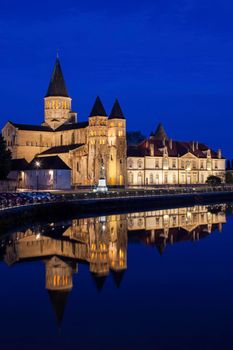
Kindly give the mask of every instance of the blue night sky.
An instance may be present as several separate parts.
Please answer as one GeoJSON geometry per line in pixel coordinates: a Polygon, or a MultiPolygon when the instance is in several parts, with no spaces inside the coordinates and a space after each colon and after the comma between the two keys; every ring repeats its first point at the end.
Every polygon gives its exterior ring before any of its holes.
{"type": "Polygon", "coordinates": [[[1,120],[0,127],[9,119],[16,122],[37,124],[43,120],[43,101],[58,50],[69,93],[73,100],[73,110],[78,111],[79,121],[86,120],[96,96],[100,96],[107,111],[110,112],[114,99],[118,97],[127,119],[127,130],[140,130],[147,135],[155,127],[159,121],[163,122],[169,136],[173,139],[204,141],[214,148],[222,148],[224,156],[232,158],[233,92],[233,2],[229,0],[156,0],[96,1],[92,0],[80,1],[65,0],[47,1],[19,1],[13,0],[0,2],[0,94],[1,98],[0,111],[1,120]]]}

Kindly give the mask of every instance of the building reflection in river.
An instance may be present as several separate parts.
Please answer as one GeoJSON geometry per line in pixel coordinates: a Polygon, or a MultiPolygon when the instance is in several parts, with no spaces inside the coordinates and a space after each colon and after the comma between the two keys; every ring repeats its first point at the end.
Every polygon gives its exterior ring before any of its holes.
{"type": "Polygon", "coordinates": [[[155,246],[161,255],[167,245],[182,241],[195,241],[205,237],[216,229],[221,232],[222,226],[226,221],[226,205],[211,206],[199,206],[126,214],[105,216],[92,218],[80,218],[68,222],[52,223],[38,226],[14,233],[1,242],[4,261],[9,265],[22,261],[41,259],[45,262],[45,286],[48,291],[58,322],[61,322],[67,298],[73,287],[73,274],[78,271],[78,263],[84,262],[89,264],[89,269],[92,274],[97,288],[101,290],[107,277],[111,270],[116,286],[120,286],[124,272],[127,268],[127,251],[128,239],[135,238],[145,244],[155,246]]]}

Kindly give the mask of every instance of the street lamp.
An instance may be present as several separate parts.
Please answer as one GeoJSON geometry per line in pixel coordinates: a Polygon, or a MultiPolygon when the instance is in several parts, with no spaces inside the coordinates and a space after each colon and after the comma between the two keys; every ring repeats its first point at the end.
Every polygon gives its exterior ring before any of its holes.
{"type": "Polygon", "coordinates": [[[37,192],[38,190],[38,177],[39,175],[38,170],[40,167],[40,162],[38,161],[35,162],[36,171],[36,175],[37,187],[37,192]]]}

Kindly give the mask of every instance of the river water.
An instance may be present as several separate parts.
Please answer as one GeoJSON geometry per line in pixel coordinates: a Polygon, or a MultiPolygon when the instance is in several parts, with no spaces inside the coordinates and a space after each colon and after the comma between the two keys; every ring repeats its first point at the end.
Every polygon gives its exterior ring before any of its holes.
{"type": "Polygon", "coordinates": [[[96,217],[80,218],[57,222],[46,221],[29,226],[15,228],[10,233],[2,232],[0,239],[1,251],[0,274],[0,349],[58,349],[114,349],[231,349],[233,322],[233,227],[232,204],[224,204],[200,206],[96,217]]]}

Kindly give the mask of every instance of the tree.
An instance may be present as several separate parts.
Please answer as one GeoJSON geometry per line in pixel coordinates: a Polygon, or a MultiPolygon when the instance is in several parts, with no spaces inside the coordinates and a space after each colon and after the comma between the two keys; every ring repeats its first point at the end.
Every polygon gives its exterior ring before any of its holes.
{"type": "Polygon", "coordinates": [[[10,170],[11,164],[11,152],[8,150],[7,149],[6,142],[1,133],[0,136],[0,180],[5,180],[10,170]]]}
{"type": "Polygon", "coordinates": [[[221,184],[221,182],[222,182],[220,177],[212,175],[211,175],[207,178],[206,183],[213,186],[216,186],[221,184]]]}
{"type": "Polygon", "coordinates": [[[231,171],[227,171],[226,174],[226,183],[231,184],[233,183],[233,173],[231,171]]]}

